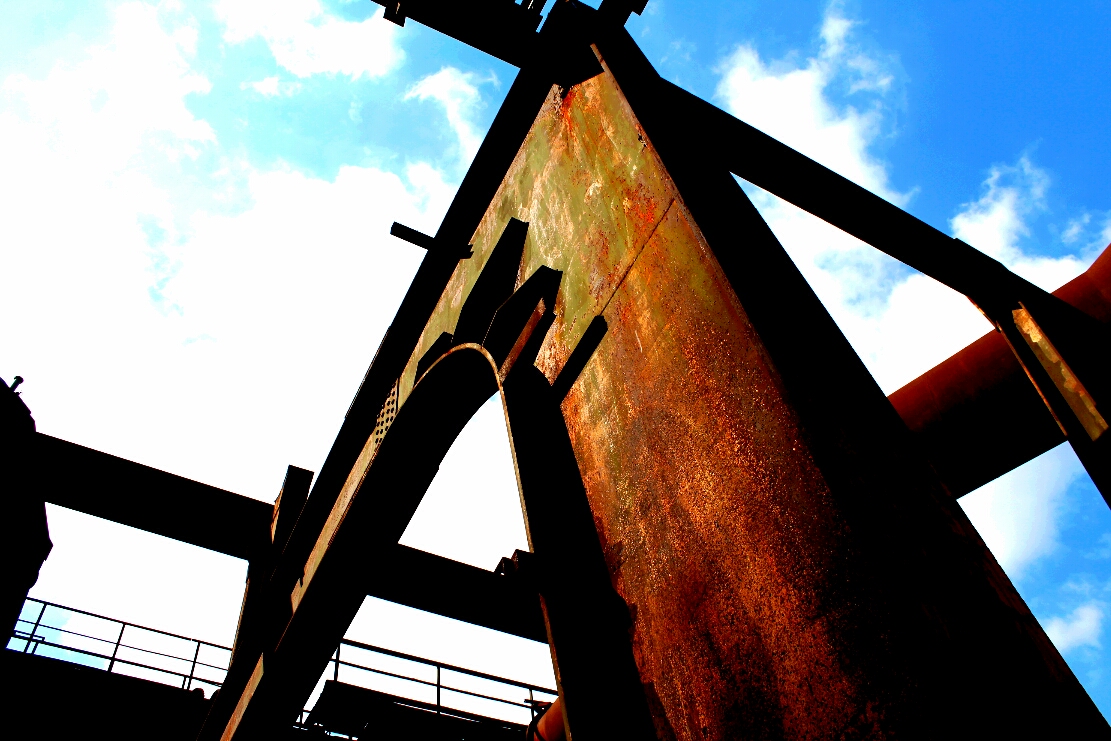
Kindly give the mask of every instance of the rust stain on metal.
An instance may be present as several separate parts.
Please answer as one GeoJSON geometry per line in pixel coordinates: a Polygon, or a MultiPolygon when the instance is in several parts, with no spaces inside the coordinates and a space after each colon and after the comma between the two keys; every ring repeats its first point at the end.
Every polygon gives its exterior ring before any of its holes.
{"type": "Polygon", "coordinates": [[[785,738],[831,737],[830,730],[870,724],[868,691],[853,673],[852,662],[835,648],[843,607],[830,598],[831,574],[845,568],[844,524],[833,507],[827,486],[807,450],[776,375],[731,288],[681,204],[676,204],[650,239],[604,314],[611,329],[563,405],[612,576],[634,615],[634,649],[643,681],[651,686],[665,717],[656,718],[660,736],[694,740],[759,737],[777,727],[785,738]]]}
{"type": "Polygon", "coordinates": [[[608,71],[561,96],[554,88],[472,240],[476,257],[460,264],[401,381],[402,401],[412,386],[417,360],[443,332],[453,332],[460,308],[510,217],[530,223],[517,286],[543,264],[563,273],[552,325],[536,364],[552,381],[595,316],[603,313],[610,330],[562,404],[614,586],[630,606],[635,657],[660,737],[696,741],[742,738],[882,737],[884,700],[841,646],[841,634],[860,624],[867,605],[840,590],[856,569],[846,526],[807,447],[771,362],[737,299],[608,71]]]}
{"type": "Polygon", "coordinates": [[[262,679],[264,672],[264,657],[260,656],[255,666],[224,730],[221,736],[221,741],[231,741],[246,712],[247,707],[257,688],[262,679]]]}
{"type": "Polygon", "coordinates": [[[555,85],[472,240],[475,256],[459,264],[401,379],[401,402],[412,389],[417,362],[442,332],[453,332],[461,307],[510,217],[530,223],[517,286],[542,265],[564,272],[554,313],[556,318],[537,364],[552,381],[593,318],[600,313],[677,193],[609,75],[604,75],[574,87],[563,97],[555,85]]]}
{"type": "Polygon", "coordinates": [[[1057,387],[1091,439],[1096,441],[1108,428],[1108,424],[1097,409],[1094,400],[1035,320],[1026,308],[1021,308],[1013,311],[1014,321],[1021,334],[1057,387]]]}

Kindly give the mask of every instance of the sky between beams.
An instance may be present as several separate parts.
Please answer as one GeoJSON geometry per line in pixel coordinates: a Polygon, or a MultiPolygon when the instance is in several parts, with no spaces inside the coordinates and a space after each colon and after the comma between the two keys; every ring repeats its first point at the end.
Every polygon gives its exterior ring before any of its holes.
{"type": "MultiPolygon", "coordinates": [[[[351,2],[221,0],[214,3],[0,3],[0,261],[0,376],[25,375],[25,398],[45,432],[270,501],[289,462],[316,471],[421,255],[386,234],[393,219],[433,232],[514,74],[514,69],[413,23],[397,29],[367,0],[351,2]]],[[[1034,3],[779,3],[654,1],[628,27],[661,73],[1051,289],[1079,273],[1111,239],[1110,141],[1104,134],[1111,107],[1107,76],[1111,11],[1092,2],[1051,9],[1034,3]]],[[[1111,515],[1067,448],[1061,448],[961,501],[1105,715],[1111,713],[1111,515]]],[[[890,392],[988,329],[966,300],[751,186],[749,193],[884,389],[890,392]]],[[[233,574],[218,600],[233,628],[242,574],[233,574]]]]}

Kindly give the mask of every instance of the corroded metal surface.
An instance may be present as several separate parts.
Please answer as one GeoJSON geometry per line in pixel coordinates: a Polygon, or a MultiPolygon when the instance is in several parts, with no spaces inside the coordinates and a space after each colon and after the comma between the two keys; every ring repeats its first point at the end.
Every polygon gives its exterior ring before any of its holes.
{"type": "Polygon", "coordinates": [[[443,332],[452,332],[461,306],[510,217],[530,223],[518,284],[543,264],[564,272],[552,326],[536,364],[552,381],[592,319],[603,314],[611,330],[562,405],[614,583],[632,610],[636,658],[661,738],[722,739],[761,728],[782,727],[788,737],[804,738],[860,720],[859,682],[836,651],[821,604],[844,525],[828,505],[828,490],[804,443],[759,339],[611,77],[603,75],[576,87],[564,98],[554,89],[474,238],[475,257],[460,264],[400,382],[403,396],[413,385],[417,361],[443,332]]]}
{"type": "Polygon", "coordinates": [[[555,86],[473,239],[474,257],[459,264],[400,381],[402,401],[412,389],[419,359],[443,332],[453,331],[461,307],[511,216],[530,224],[517,286],[543,265],[564,272],[555,309],[556,319],[537,364],[552,381],[596,314],[600,314],[676,194],[660,162],[645,141],[618,89],[603,75],[572,88],[565,98],[555,86]]]}
{"type": "Polygon", "coordinates": [[[858,708],[859,681],[833,647],[836,618],[823,613],[832,572],[845,547],[838,534],[845,528],[830,503],[829,490],[807,450],[775,374],[730,287],[681,206],[675,204],[653,236],[605,312],[611,330],[564,405],[611,569],[634,616],[634,645],[642,677],[664,712],[656,719],[661,737],[726,739],[781,726],[788,738],[815,737],[822,729],[847,727],[858,708]]]}
{"type": "MultiPolygon", "coordinates": [[[[592,322],[609,329],[562,401],[562,423],[579,470],[598,540],[612,586],[627,605],[633,656],[658,738],[688,741],[742,738],[890,738],[929,733],[964,716],[981,723],[991,714],[970,709],[969,676],[1001,681],[994,694],[1018,697],[1024,676],[978,670],[950,680],[951,667],[1019,666],[1056,695],[1045,702],[1071,712],[1087,699],[977,536],[921,461],[893,442],[894,465],[854,453],[853,445],[868,448],[876,439],[838,422],[844,412],[800,404],[799,362],[770,340],[766,313],[778,297],[738,300],[736,263],[726,278],[727,253],[714,254],[609,71],[564,91],[554,87],[472,239],[474,257],[459,264],[398,383],[402,409],[414,386],[421,357],[455,331],[461,310],[512,218],[528,224],[516,287],[544,267],[561,273],[552,324],[534,362],[549,382],[562,378],[561,373],[592,322]],[[878,488],[867,482],[854,465],[885,478],[878,488]]],[[[878,402],[864,416],[905,434],[876,387],[878,402]]],[[[690,207],[706,222],[704,207],[683,180],[690,207]]],[[[539,453],[517,467],[535,476],[539,453]]],[[[847,389],[847,411],[860,395],[860,384],[847,389]]],[[[569,729],[576,733],[571,697],[567,698],[569,729]]],[[[525,415],[508,412],[512,432],[525,415]]],[[[720,229],[711,243],[724,250],[720,229]]],[[[557,658],[561,647],[548,622],[557,658]]]]}

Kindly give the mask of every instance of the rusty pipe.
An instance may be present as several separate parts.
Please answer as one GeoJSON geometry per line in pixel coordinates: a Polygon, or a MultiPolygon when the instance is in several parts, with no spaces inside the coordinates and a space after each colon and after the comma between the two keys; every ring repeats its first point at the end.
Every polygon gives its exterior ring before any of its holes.
{"type": "MultiPolygon", "coordinates": [[[[946,486],[958,498],[1066,441],[1062,432],[1000,333],[992,331],[888,396],[889,400],[922,445],[946,486]]],[[[1055,295],[1104,323],[1111,322],[1111,247],[1105,250],[1087,271],[1055,291],[1055,295]]]]}

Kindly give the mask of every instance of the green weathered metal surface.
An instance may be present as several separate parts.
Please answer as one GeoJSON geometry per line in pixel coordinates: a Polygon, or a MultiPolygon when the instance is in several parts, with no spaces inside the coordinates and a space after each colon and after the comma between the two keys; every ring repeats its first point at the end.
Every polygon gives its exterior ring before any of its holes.
{"type": "Polygon", "coordinates": [[[401,399],[405,398],[415,382],[416,363],[443,332],[453,332],[461,308],[510,217],[530,223],[517,285],[543,265],[563,272],[554,323],[537,364],[552,381],[594,317],[600,314],[677,194],[655,152],[649,147],[612,78],[600,76],[572,88],[564,98],[555,85],[472,240],[475,255],[457,268],[400,380],[401,399]]]}

